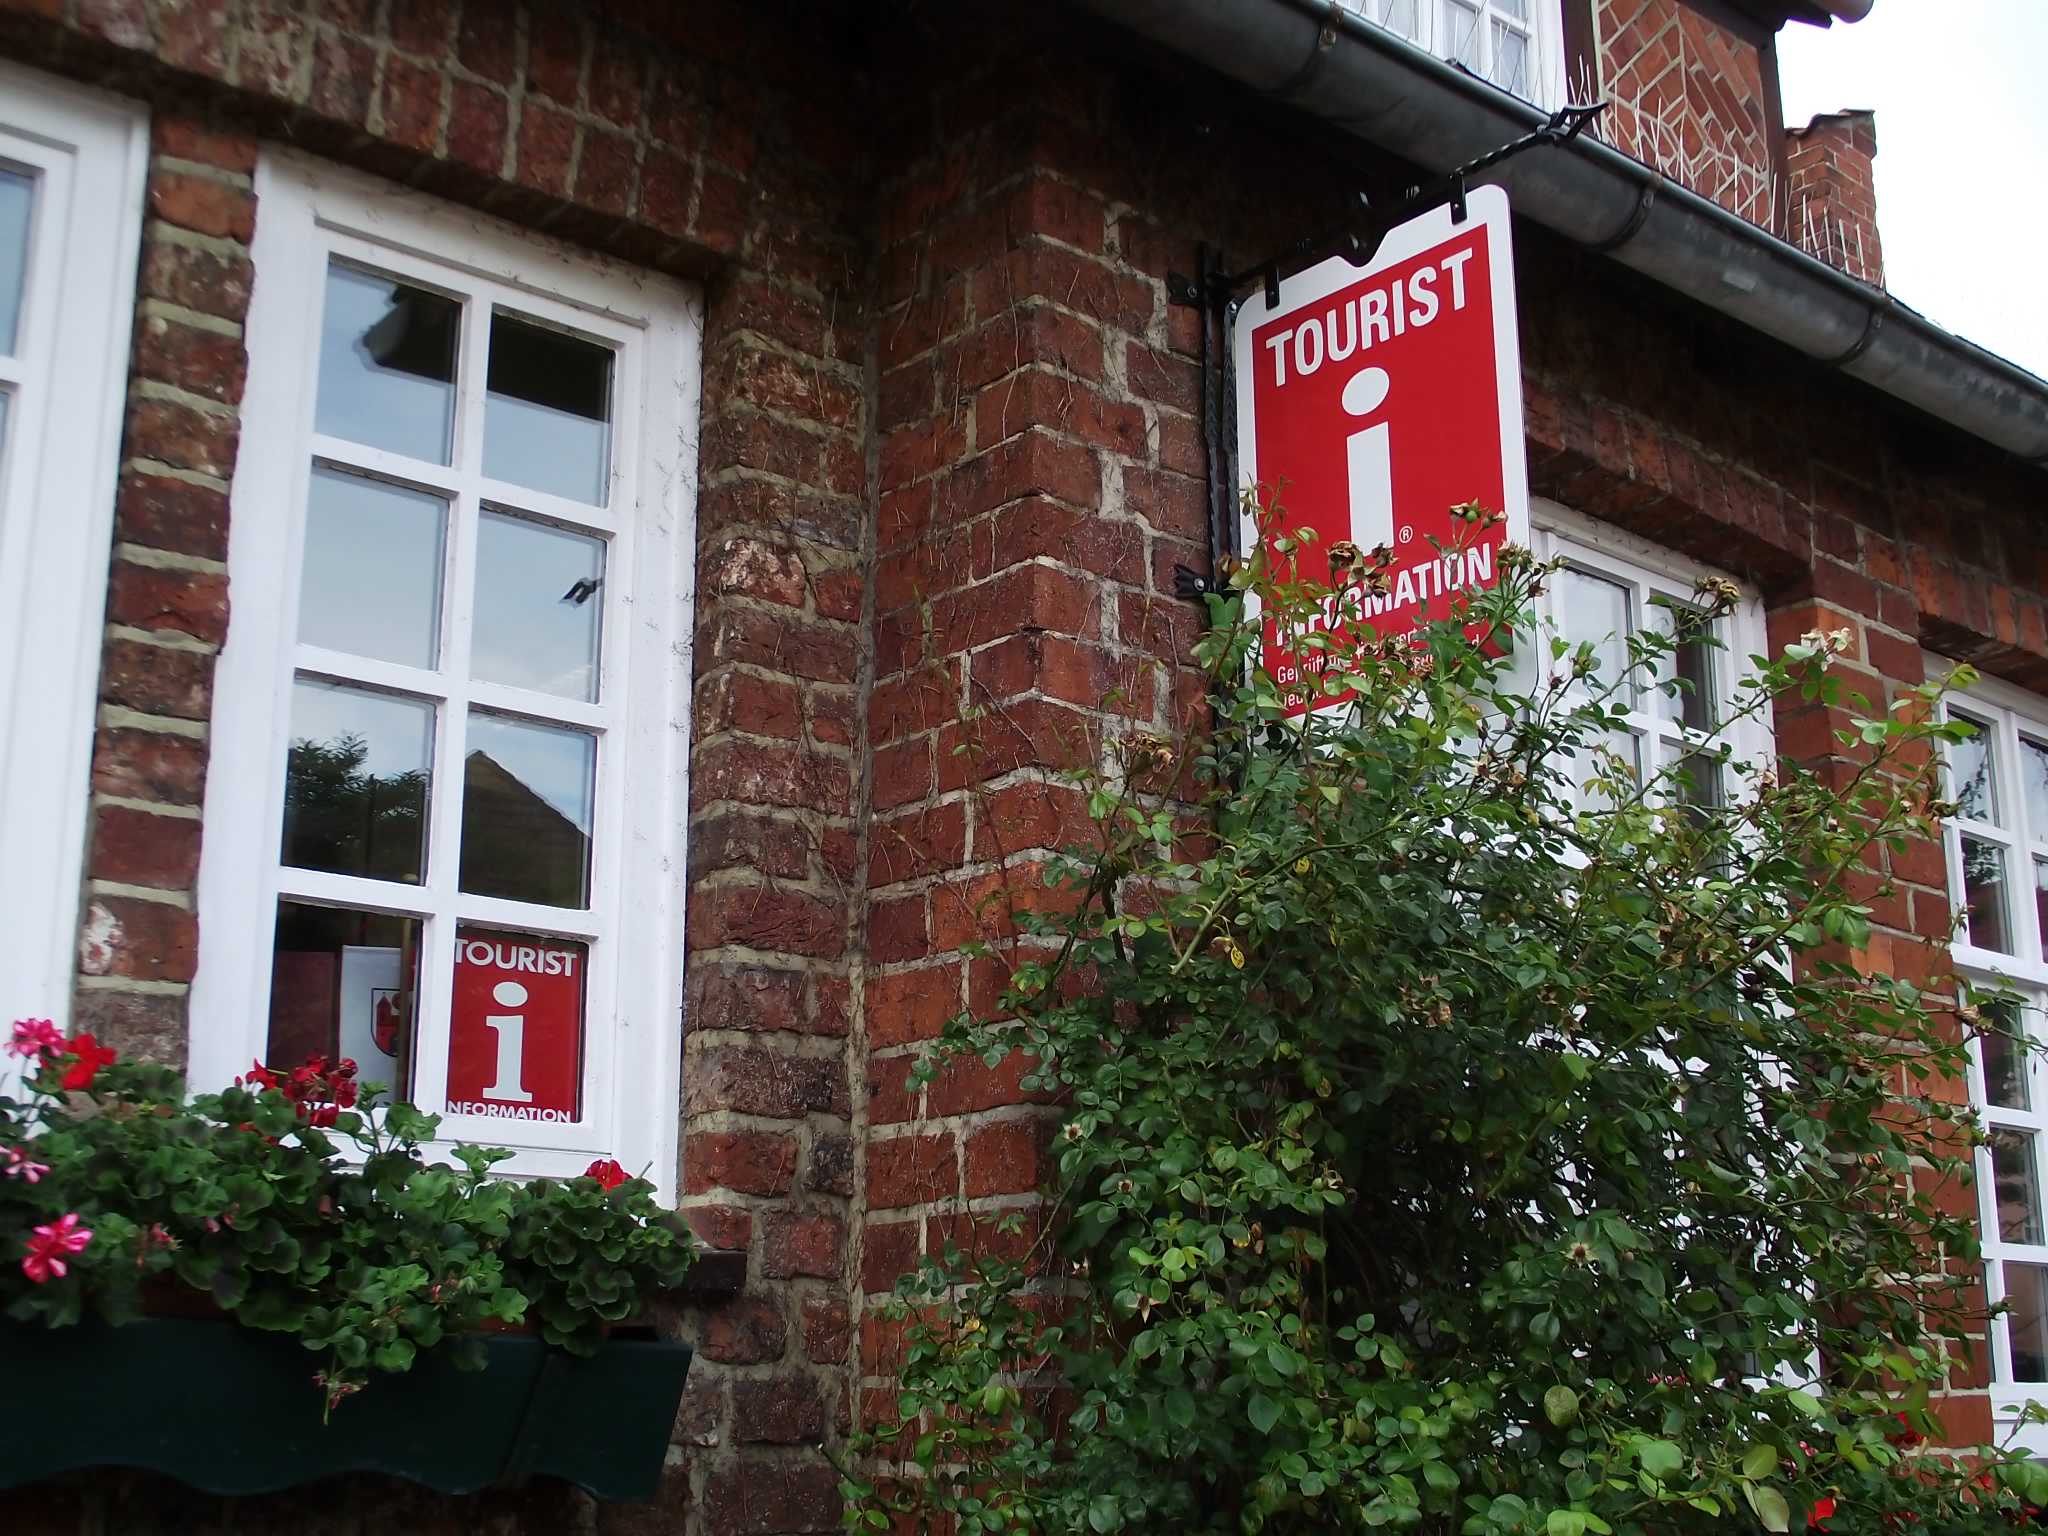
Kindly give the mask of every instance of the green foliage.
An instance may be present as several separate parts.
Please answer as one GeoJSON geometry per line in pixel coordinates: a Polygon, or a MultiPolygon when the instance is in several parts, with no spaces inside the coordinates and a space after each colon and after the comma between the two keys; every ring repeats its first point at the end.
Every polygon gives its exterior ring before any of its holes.
{"type": "Polygon", "coordinates": [[[0,1183],[0,1303],[12,1317],[60,1326],[77,1322],[89,1305],[118,1324],[139,1316],[148,1293],[174,1300],[182,1287],[202,1293],[246,1326],[294,1334],[324,1358],[317,1378],[334,1404],[379,1372],[405,1371],[423,1351],[450,1347],[461,1364],[482,1364],[476,1328],[530,1321],[547,1341],[587,1355],[602,1342],[605,1324],[634,1314],[651,1291],[679,1284],[694,1255],[682,1218],[655,1205],[652,1186],[601,1163],[584,1177],[517,1183],[488,1173],[507,1151],[458,1145],[455,1167],[425,1157],[439,1119],[402,1104],[356,1103],[351,1072],[301,1070],[275,1086],[262,1079],[187,1101],[178,1075],[148,1064],[115,1062],[86,1073],[88,1085],[66,1090],[83,1037],[33,1059],[27,1102],[0,1097],[0,1145],[13,1173],[0,1183]],[[42,1281],[16,1259],[33,1252],[34,1231],[74,1212],[92,1238],[42,1281]],[[34,1182],[22,1174],[23,1160],[47,1168],[34,1182]]]}
{"type": "MultiPolygon", "coordinates": [[[[1728,794],[1699,794],[1700,760],[1637,780],[1608,745],[1635,690],[1653,688],[1671,640],[1635,641],[1625,678],[1535,630],[1528,610],[1549,571],[1511,547],[1499,588],[1413,640],[1361,644],[1338,622],[1381,567],[1347,549],[1335,595],[1296,573],[1294,544],[1272,535],[1226,597],[1210,598],[1214,725],[1175,763],[1144,742],[1119,773],[1084,775],[1099,836],[1055,872],[1066,903],[1027,902],[1002,1015],[953,1024],[940,1053],[1033,1059],[1025,1085],[1060,1096],[1054,1252],[1015,1265],[947,1252],[897,1287],[907,1338],[895,1416],[855,1443],[879,1481],[848,1481],[853,1524],[967,1532],[1412,1531],[1482,1536],[1757,1531],[1985,1530],[2048,1495],[2048,1475],[1986,1449],[1996,1475],[1927,1454],[1929,1396],[1968,1317],[1944,1273],[1972,1274],[1976,1236],[1929,1191],[1961,1176],[1976,1132],[1962,1098],[1954,1002],[1858,961],[1887,855],[1939,834],[1926,766],[1944,733],[1933,689],[1906,691],[1889,710],[1843,694],[1822,634],[1756,665],[1741,710],[1767,718],[1774,701],[1840,711],[1843,767],[1721,763],[1728,794]],[[1261,622],[1288,636],[1289,670],[1330,707],[1301,717],[1262,660],[1261,622]]],[[[1700,606],[1722,611],[1735,594],[1709,583],[1700,606]]]]}

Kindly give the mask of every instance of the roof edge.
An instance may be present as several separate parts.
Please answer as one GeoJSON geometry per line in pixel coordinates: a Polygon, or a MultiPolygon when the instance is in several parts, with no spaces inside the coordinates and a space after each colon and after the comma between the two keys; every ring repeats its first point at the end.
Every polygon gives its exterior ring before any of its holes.
{"type": "MultiPolygon", "coordinates": [[[[1602,143],[1583,137],[1506,162],[1483,178],[1506,187],[1517,212],[1852,377],[2026,461],[2048,464],[2048,381],[1936,325],[1914,310],[1602,143]]],[[[1542,111],[1363,21],[1334,0],[1074,0],[1078,6],[1436,173],[1446,171],[1543,124],[1542,111]]]]}

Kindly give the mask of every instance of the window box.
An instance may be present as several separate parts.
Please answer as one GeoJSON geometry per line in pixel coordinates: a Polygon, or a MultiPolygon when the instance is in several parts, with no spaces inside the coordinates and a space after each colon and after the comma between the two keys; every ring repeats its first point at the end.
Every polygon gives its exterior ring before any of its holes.
{"type": "Polygon", "coordinates": [[[227,1319],[149,1317],[117,1328],[95,1318],[65,1329],[0,1319],[0,1372],[20,1398],[38,1405],[0,1438],[0,1490],[84,1467],[151,1469],[207,1492],[232,1496],[270,1492],[343,1472],[381,1472],[456,1495],[543,1474],[576,1483],[601,1500],[645,1500],[655,1493],[691,1357],[691,1348],[620,1327],[595,1355],[579,1358],[521,1333],[483,1334],[487,1367],[463,1372],[446,1355],[422,1360],[404,1373],[378,1376],[323,1421],[324,1394],[311,1382],[314,1359],[295,1338],[249,1329],[227,1319]]]}

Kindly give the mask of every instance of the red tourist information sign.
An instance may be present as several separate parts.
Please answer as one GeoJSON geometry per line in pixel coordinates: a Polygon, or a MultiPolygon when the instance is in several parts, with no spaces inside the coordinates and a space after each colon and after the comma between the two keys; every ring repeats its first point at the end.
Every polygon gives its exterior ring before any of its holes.
{"type": "Polygon", "coordinates": [[[576,942],[465,928],[457,938],[447,1082],[447,1109],[454,1114],[561,1123],[578,1120],[586,947],[576,942]]]}
{"type": "MultiPolygon", "coordinates": [[[[1466,220],[1454,225],[1450,207],[1438,208],[1390,231],[1369,266],[1335,257],[1282,283],[1277,308],[1255,294],[1236,320],[1235,351],[1242,487],[1279,506],[1284,527],[1313,527],[1318,535],[1301,573],[1323,579],[1329,547],[1347,539],[1365,552],[1386,544],[1393,556],[1386,596],[1361,596],[1351,619],[1385,637],[1452,614],[1457,593],[1494,584],[1502,542],[1528,543],[1527,481],[1509,211],[1506,193],[1491,186],[1472,190],[1466,220]],[[1449,509],[1471,502],[1506,516],[1485,530],[1453,519],[1449,509]]],[[[1294,662],[1269,634],[1267,663],[1283,686],[1301,681],[1294,662]]],[[[1242,547],[1252,548],[1258,529],[1247,517],[1242,547]]]]}

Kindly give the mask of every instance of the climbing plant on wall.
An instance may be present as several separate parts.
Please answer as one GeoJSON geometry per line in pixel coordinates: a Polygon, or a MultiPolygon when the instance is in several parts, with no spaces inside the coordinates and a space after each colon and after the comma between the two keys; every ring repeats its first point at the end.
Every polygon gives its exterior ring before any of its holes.
{"type": "MultiPolygon", "coordinates": [[[[1956,1196],[1975,1134],[1960,1085],[1969,1005],[1863,959],[1888,856],[1939,831],[1935,689],[1861,701],[1828,667],[1841,639],[1817,633],[1754,668],[1739,707],[1822,706],[1847,723],[1830,764],[1724,763],[1722,796],[1698,793],[1697,762],[1641,776],[1612,751],[1630,689],[1658,685],[1670,639],[1634,640],[1625,677],[1540,630],[1529,615],[1550,569],[1510,546],[1500,586],[1416,637],[1380,642],[1344,619],[1381,580],[1385,556],[1306,550],[1272,528],[1220,597],[1200,654],[1213,679],[1213,720],[1180,746],[1144,738],[1083,775],[1096,835],[1051,871],[1060,900],[1026,902],[1000,1014],[955,1022],[923,1073],[955,1054],[1030,1057],[1027,1084],[1061,1103],[1048,1237],[989,1232],[980,1257],[935,1255],[898,1285],[899,1394],[854,1445],[848,1522],[921,1531],[1630,1533],[1988,1529],[2019,1520],[2048,1477],[2020,1459],[1945,1460],[1922,1444],[1941,1430],[1929,1405],[1966,1327],[1975,1238],[1956,1196]],[[1260,660],[1269,625],[1325,707],[1298,714],[1260,660]]],[[[1709,581],[1697,606],[1711,615],[1737,594],[1709,581]]]]}

